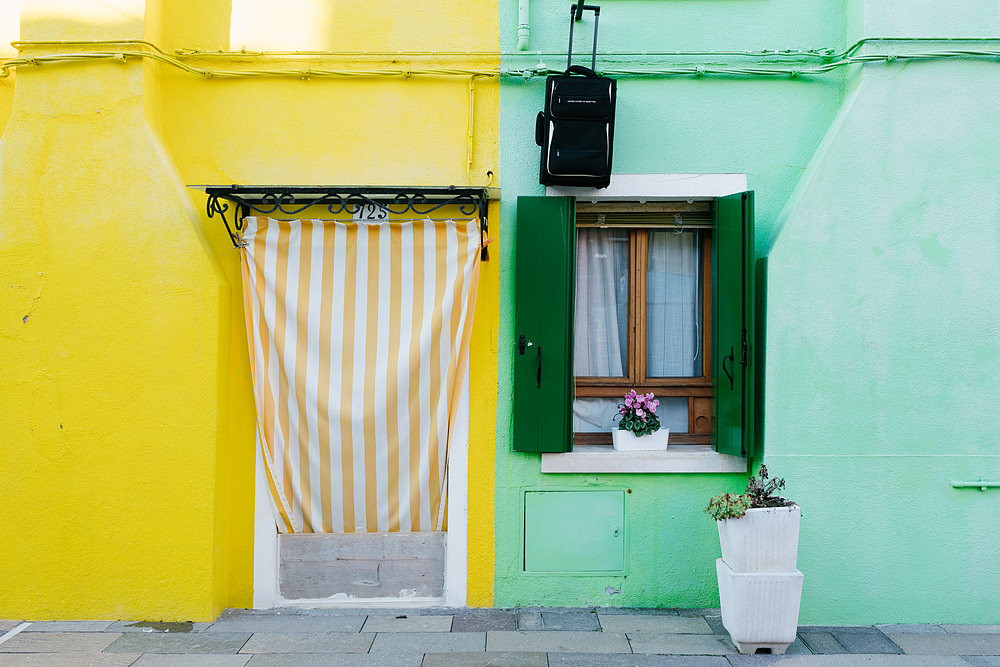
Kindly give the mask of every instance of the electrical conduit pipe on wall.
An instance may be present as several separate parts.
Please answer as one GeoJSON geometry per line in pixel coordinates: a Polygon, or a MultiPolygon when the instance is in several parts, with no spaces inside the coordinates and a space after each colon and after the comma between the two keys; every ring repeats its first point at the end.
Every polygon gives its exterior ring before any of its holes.
{"type": "Polygon", "coordinates": [[[530,0],[519,0],[518,5],[518,23],[517,34],[518,40],[517,49],[523,51],[528,49],[530,32],[529,16],[530,0]]]}

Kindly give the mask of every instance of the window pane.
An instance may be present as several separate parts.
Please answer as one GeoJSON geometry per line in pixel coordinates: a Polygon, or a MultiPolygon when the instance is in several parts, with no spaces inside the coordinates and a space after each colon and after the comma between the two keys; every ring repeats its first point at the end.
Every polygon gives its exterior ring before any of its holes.
{"type": "Polygon", "coordinates": [[[649,232],[647,287],[647,377],[684,377],[701,376],[702,300],[701,269],[701,231],[680,232],[667,230],[649,232]]]}
{"type": "MultiPolygon", "coordinates": [[[[617,422],[613,420],[618,411],[618,405],[624,398],[579,397],[574,400],[573,411],[573,424],[574,432],[583,433],[607,433],[618,428],[617,422]]],[[[660,418],[661,427],[668,428],[675,433],[688,433],[688,399],[684,397],[660,397],[656,415],[660,418]]]]}
{"type": "Polygon", "coordinates": [[[629,231],[625,230],[578,228],[575,291],[574,372],[575,376],[624,377],[627,369],[626,359],[628,304],[628,263],[629,231]]]}

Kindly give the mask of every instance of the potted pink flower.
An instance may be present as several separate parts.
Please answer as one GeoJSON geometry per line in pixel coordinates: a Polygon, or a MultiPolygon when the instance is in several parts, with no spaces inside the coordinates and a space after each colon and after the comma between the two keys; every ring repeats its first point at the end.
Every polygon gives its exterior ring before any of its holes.
{"type": "Polygon", "coordinates": [[[618,413],[614,418],[618,423],[618,429],[611,432],[615,449],[627,451],[650,450],[662,450],[667,448],[668,443],[669,429],[662,428],[655,411],[660,402],[655,399],[653,393],[639,394],[634,389],[624,396],[624,403],[618,405],[618,413]]]}

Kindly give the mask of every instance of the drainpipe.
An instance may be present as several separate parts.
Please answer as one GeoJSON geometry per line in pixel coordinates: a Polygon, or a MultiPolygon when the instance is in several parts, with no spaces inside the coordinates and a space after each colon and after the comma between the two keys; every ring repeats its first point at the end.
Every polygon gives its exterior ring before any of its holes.
{"type": "Polygon", "coordinates": [[[518,42],[517,49],[523,51],[528,49],[530,31],[529,18],[529,10],[530,0],[519,0],[518,5],[518,26],[517,30],[518,42]]]}

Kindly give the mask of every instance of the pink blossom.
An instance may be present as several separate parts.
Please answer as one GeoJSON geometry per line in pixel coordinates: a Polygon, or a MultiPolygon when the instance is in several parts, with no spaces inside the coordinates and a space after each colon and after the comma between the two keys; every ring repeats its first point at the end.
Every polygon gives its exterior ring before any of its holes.
{"type": "Polygon", "coordinates": [[[632,407],[633,403],[633,399],[632,398],[627,396],[625,399],[625,406],[628,407],[632,407]]]}
{"type": "Polygon", "coordinates": [[[636,411],[636,415],[642,419],[645,420],[645,413],[642,408],[637,408],[636,411]]]}
{"type": "Polygon", "coordinates": [[[659,404],[659,400],[654,400],[648,403],[648,409],[651,413],[655,413],[656,409],[657,408],[659,404]]]}

